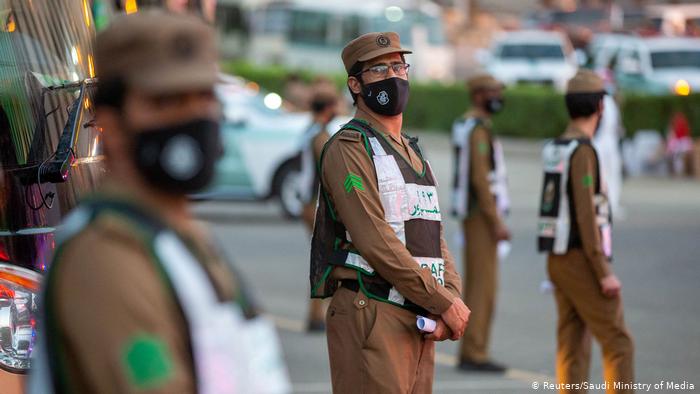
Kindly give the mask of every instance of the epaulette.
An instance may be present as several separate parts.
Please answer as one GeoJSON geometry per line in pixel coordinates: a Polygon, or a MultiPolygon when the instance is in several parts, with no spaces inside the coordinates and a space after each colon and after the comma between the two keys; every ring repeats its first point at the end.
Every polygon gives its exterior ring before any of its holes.
{"type": "Polygon", "coordinates": [[[339,133],[338,139],[346,141],[356,142],[360,142],[362,138],[362,135],[358,132],[354,130],[350,130],[346,129],[345,130],[341,130],[339,133]]]}

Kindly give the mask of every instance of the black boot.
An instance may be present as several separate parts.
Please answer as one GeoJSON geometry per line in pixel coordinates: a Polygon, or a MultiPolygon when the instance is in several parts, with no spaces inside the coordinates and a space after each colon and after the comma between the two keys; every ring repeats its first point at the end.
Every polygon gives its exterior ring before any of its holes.
{"type": "Polygon", "coordinates": [[[466,359],[462,359],[456,368],[460,371],[467,372],[481,372],[500,373],[504,373],[508,369],[504,366],[490,361],[480,362],[476,362],[466,359]]]}

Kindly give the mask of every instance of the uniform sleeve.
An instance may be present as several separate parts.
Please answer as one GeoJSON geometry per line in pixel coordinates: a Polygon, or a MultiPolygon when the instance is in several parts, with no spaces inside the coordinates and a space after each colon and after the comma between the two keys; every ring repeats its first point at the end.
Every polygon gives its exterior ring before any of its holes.
{"type": "Polygon", "coordinates": [[[350,235],[353,244],[361,254],[381,276],[391,283],[404,296],[434,314],[441,314],[450,307],[455,296],[447,289],[435,280],[428,269],[421,269],[405,246],[396,236],[393,230],[385,220],[379,196],[374,166],[361,140],[354,141],[344,140],[341,136],[327,146],[327,151],[323,159],[322,182],[331,199],[334,209],[350,235]],[[348,176],[357,176],[362,183],[348,189],[344,185],[348,176]]]}
{"type": "Polygon", "coordinates": [[[597,171],[595,158],[595,154],[590,146],[583,145],[574,152],[571,162],[571,183],[574,202],[576,210],[576,218],[585,256],[596,276],[600,280],[611,273],[610,266],[602,250],[600,236],[596,220],[596,215],[594,203],[595,184],[597,171]]]}
{"type": "Polygon", "coordinates": [[[457,271],[454,259],[445,240],[444,233],[444,228],[441,224],[441,238],[440,242],[441,246],[441,253],[445,262],[445,287],[456,297],[461,297],[462,285],[461,279],[457,271]]]}
{"type": "Polygon", "coordinates": [[[69,380],[79,387],[79,391],[101,393],[195,393],[193,369],[184,320],[178,313],[175,299],[169,293],[145,250],[136,245],[107,238],[97,233],[83,234],[71,243],[61,257],[55,279],[54,294],[49,295],[55,311],[60,334],[58,339],[66,353],[69,380]]]}
{"type": "Polygon", "coordinates": [[[490,183],[488,177],[491,165],[491,144],[488,133],[483,127],[477,126],[470,136],[470,184],[475,192],[478,206],[494,229],[501,224],[501,219],[498,213],[494,196],[490,189],[490,183]]]}

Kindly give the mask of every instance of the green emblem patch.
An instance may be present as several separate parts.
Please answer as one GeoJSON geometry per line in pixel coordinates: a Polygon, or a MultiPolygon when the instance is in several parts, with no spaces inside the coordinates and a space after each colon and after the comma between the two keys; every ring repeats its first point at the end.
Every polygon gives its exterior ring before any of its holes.
{"type": "Polygon", "coordinates": [[[164,383],[172,376],[173,370],[173,362],[169,351],[164,343],[160,338],[150,335],[139,335],[132,338],[123,348],[123,364],[130,380],[137,389],[153,389],[158,387],[164,383]]]}
{"type": "Polygon", "coordinates": [[[348,193],[354,189],[361,191],[365,190],[362,182],[362,178],[357,175],[350,172],[346,177],[344,183],[344,187],[346,192],[348,193]]]}
{"type": "Polygon", "coordinates": [[[478,152],[483,155],[484,155],[488,153],[489,147],[488,143],[484,142],[479,142],[477,146],[478,152]]]}
{"type": "Polygon", "coordinates": [[[585,187],[589,187],[593,186],[593,179],[592,175],[588,174],[583,177],[583,186],[585,187]]]}

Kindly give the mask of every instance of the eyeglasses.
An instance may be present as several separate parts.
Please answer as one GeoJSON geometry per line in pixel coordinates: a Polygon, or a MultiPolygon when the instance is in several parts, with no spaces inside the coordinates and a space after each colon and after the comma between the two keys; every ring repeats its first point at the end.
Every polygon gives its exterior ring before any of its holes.
{"type": "Polygon", "coordinates": [[[395,75],[400,76],[407,76],[410,64],[404,63],[396,63],[391,65],[381,64],[375,65],[370,67],[366,70],[364,70],[356,74],[355,77],[363,74],[369,72],[371,73],[373,77],[379,78],[383,78],[387,76],[390,68],[392,69],[395,75]]]}

